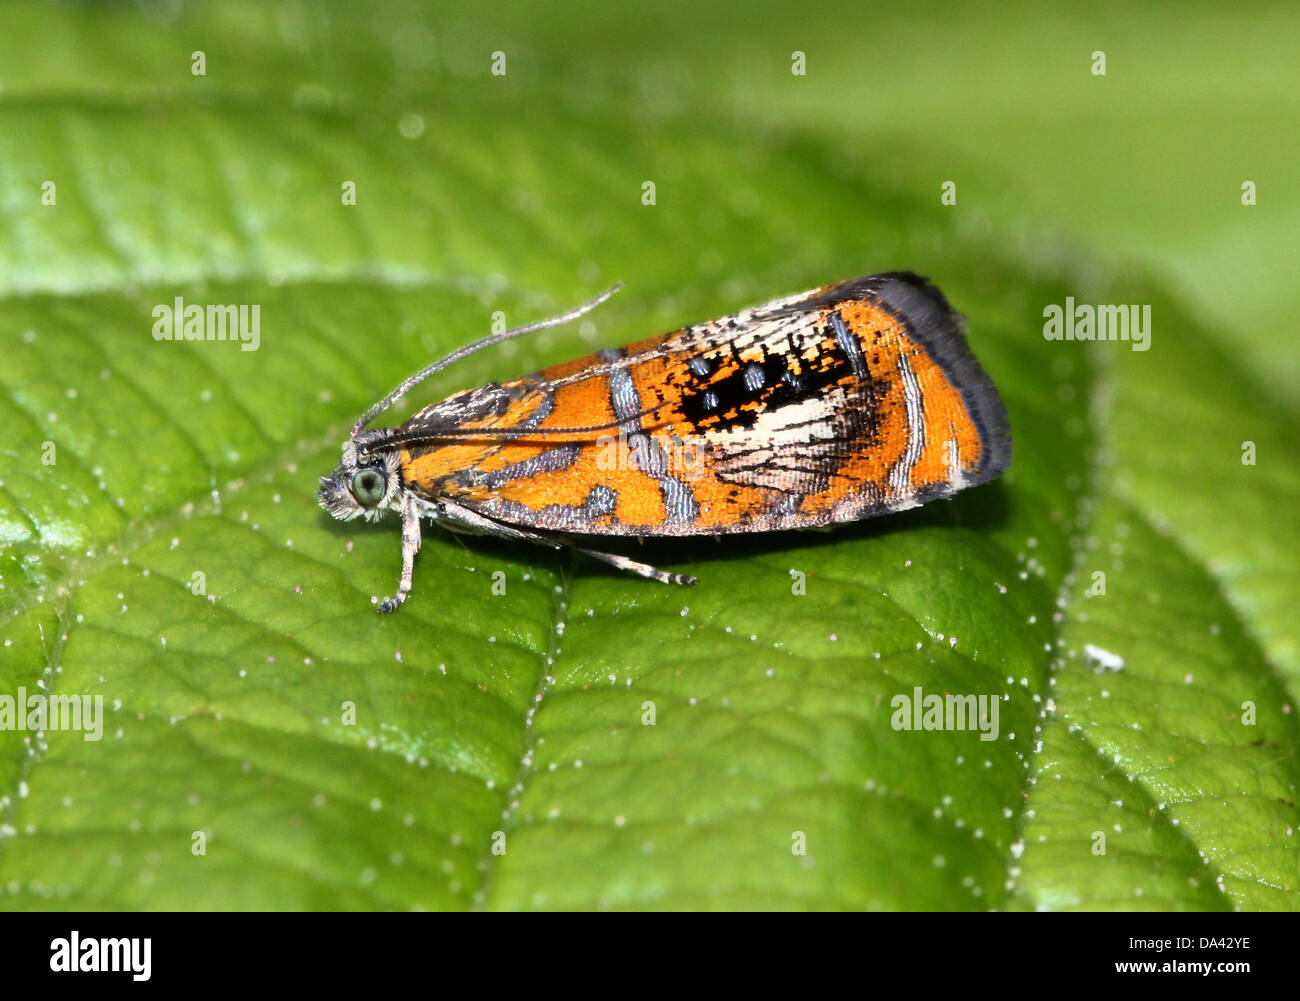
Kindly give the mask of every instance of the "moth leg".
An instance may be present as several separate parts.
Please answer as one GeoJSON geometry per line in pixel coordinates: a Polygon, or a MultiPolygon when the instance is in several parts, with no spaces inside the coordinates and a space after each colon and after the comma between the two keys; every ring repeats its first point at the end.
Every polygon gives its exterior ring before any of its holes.
{"type": "Polygon", "coordinates": [[[421,534],[418,509],[412,497],[408,494],[404,497],[401,508],[402,528],[402,569],[399,587],[394,597],[386,597],[378,606],[377,611],[382,614],[393,611],[403,603],[412,588],[414,560],[421,546],[421,534]]]}
{"type": "Polygon", "coordinates": [[[585,549],[577,546],[572,546],[576,551],[625,571],[668,584],[683,585],[695,585],[698,579],[689,575],[670,573],[620,555],[585,549]]]}
{"type": "Polygon", "coordinates": [[[500,523],[470,510],[444,501],[443,507],[450,520],[471,531],[527,541],[555,549],[567,547],[622,570],[668,584],[694,585],[697,579],[688,575],[670,573],[620,555],[585,549],[565,539],[546,536],[500,523]]]}
{"type": "Polygon", "coordinates": [[[514,527],[488,518],[460,505],[444,500],[442,504],[441,524],[448,530],[458,535],[462,534],[483,535],[530,542],[558,550],[564,546],[562,542],[547,536],[514,527]]]}

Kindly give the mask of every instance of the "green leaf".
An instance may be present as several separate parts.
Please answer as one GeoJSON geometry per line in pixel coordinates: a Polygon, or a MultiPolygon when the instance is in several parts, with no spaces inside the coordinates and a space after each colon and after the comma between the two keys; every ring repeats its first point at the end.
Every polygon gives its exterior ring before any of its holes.
{"type": "Polygon", "coordinates": [[[1293,555],[1300,540],[1293,410],[1226,339],[1141,276],[1104,284],[1094,261],[940,205],[930,179],[902,181],[875,168],[880,136],[639,114],[582,94],[582,70],[552,81],[563,45],[526,21],[512,27],[537,46],[494,41],[482,17],[431,32],[438,56],[425,65],[417,13],[377,11],[356,23],[303,8],[247,4],[155,24],[134,11],[23,7],[45,55],[1,40],[0,144],[5,226],[0,241],[0,482],[0,690],[104,697],[102,740],[65,730],[0,730],[0,908],[1297,908],[1296,749],[1293,555]],[[931,275],[968,319],[973,347],[1008,403],[1016,464],[1000,481],[906,514],[821,533],[630,547],[640,558],[701,577],[696,589],[667,588],[542,550],[426,532],[411,600],[394,616],[375,616],[371,596],[392,593],[400,563],[397,525],[340,525],[315,506],[314,491],[357,415],[412,370],[489,329],[496,311],[519,323],[564,309],[618,278],[628,287],[586,321],[472,357],[418,392],[391,419],[432,398],[829,281],[903,266],[931,275]],[[1153,304],[1152,350],[1044,340],[1043,306],[1077,299],[1153,304]],[[175,299],[259,306],[261,344],[156,342],[151,310],[175,299]],[[892,698],[922,691],[997,695],[1000,733],[894,730],[892,698]],[[506,78],[463,53],[511,51],[506,78]],[[1118,673],[1094,671],[1098,651],[1124,659],[1118,673]],[[209,75],[190,76],[190,51],[202,46],[209,75]]]}

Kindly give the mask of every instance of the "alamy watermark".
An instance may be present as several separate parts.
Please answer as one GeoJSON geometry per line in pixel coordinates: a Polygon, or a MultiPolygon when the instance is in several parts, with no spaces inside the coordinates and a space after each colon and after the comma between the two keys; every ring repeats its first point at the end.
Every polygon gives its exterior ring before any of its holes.
{"type": "Polygon", "coordinates": [[[1044,338],[1048,340],[1108,341],[1129,341],[1133,351],[1145,351],[1150,348],[1151,332],[1151,305],[1130,304],[1076,304],[1073,296],[1067,296],[1064,306],[1053,304],[1045,306],[1042,314],[1046,320],[1043,327],[1044,338]]]}
{"type": "Polygon", "coordinates": [[[901,693],[893,696],[889,704],[895,710],[891,716],[891,727],[895,730],[941,730],[958,731],[979,729],[981,741],[995,741],[998,737],[999,696],[986,694],[924,694],[921,686],[916,686],[911,695],[901,693]]]}
{"type": "Polygon", "coordinates": [[[705,453],[703,440],[697,437],[672,434],[649,435],[642,433],[627,434],[620,431],[619,436],[603,435],[596,440],[596,465],[599,470],[639,470],[652,475],[673,475],[691,481],[700,479],[704,472],[705,453]]]}
{"type": "Polygon", "coordinates": [[[29,695],[25,687],[20,686],[15,696],[0,692],[0,730],[21,731],[82,731],[84,741],[99,741],[103,734],[103,695],[66,695],[35,693],[29,695]]]}
{"type": "Polygon", "coordinates": [[[152,328],[152,336],[157,341],[239,341],[242,351],[256,351],[260,345],[260,304],[210,304],[206,306],[185,303],[183,297],[177,296],[171,304],[161,303],[153,307],[151,314],[155,321],[152,328]]]}
{"type": "Polygon", "coordinates": [[[129,973],[135,982],[149,981],[151,974],[151,938],[127,937],[115,938],[88,936],[84,937],[74,929],[67,938],[60,937],[51,940],[49,968],[53,973],[76,972],[129,973]]]}

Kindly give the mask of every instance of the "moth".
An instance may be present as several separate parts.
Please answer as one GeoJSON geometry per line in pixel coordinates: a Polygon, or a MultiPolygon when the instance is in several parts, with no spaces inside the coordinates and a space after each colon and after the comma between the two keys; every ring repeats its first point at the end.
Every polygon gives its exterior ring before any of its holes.
{"type": "Polygon", "coordinates": [[[402,523],[402,569],[397,593],[377,604],[381,613],[398,608],[410,592],[424,518],[457,533],[489,535],[578,551],[621,569],[666,583],[693,584],[695,579],[592,547],[591,537],[703,536],[828,526],[911,508],[999,476],[1012,462],[1012,443],[1006,412],[994,386],[968,347],[962,319],[927,279],[896,271],[830,285],[513,379],[458,393],[421,410],[399,427],[366,430],[373,420],[414,386],[474,352],[531,332],[574,320],[612,296],[618,285],[567,313],[483,338],[453,352],[404,381],[356,421],[334,472],[321,478],[319,503],[342,521],[396,512],[402,523]]]}

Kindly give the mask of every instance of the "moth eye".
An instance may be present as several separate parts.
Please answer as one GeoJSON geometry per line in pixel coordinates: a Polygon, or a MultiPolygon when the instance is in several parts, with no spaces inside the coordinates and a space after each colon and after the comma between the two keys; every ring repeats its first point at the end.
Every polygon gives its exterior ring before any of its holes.
{"type": "Polygon", "coordinates": [[[372,507],[380,502],[384,493],[384,478],[376,471],[372,469],[363,469],[354,474],[351,484],[352,493],[361,504],[366,507],[372,507]]]}

